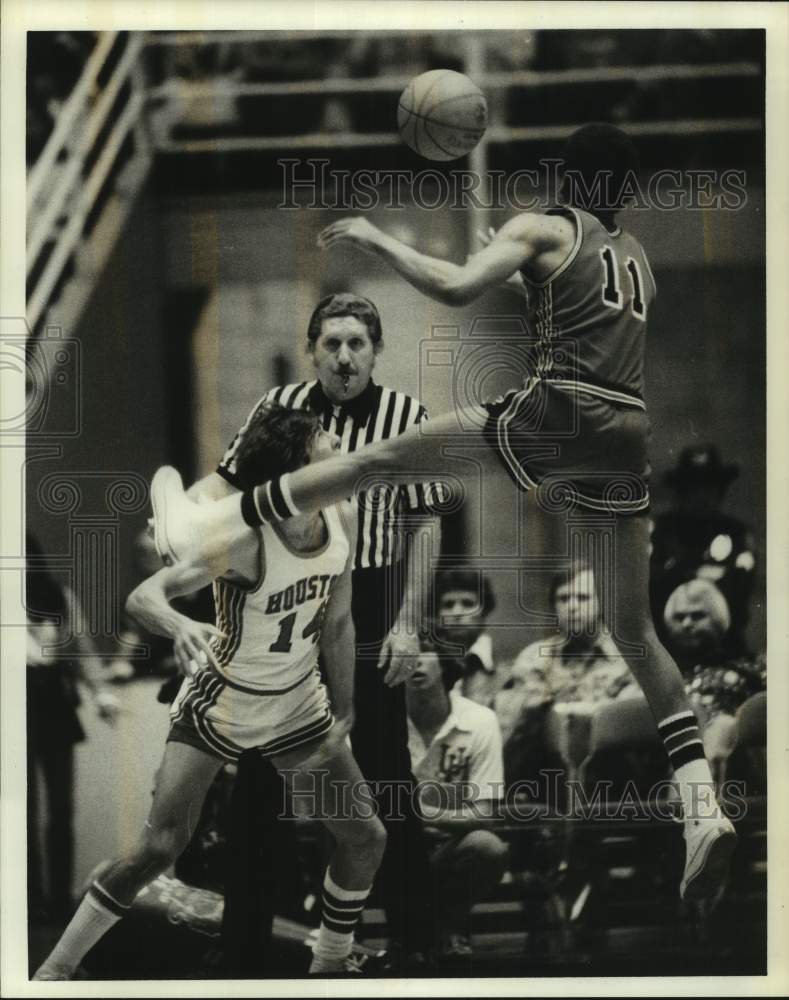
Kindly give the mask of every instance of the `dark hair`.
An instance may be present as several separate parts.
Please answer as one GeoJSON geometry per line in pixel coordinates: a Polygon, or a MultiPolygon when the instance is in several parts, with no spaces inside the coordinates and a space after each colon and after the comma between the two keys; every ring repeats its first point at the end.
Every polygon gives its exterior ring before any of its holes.
{"type": "Polygon", "coordinates": [[[326,319],[347,316],[352,316],[364,323],[367,328],[370,339],[373,344],[378,344],[382,339],[382,330],[380,316],[376,307],[370,300],[352,293],[335,293],[322,298],[313,312],[309,322],[307,334],[308,339],[313,345],[322,333],[322,322],[326,319]]]}
{"type": "Polygon", "coordinates": [[[476,594],[480,601],[483,617],[488,615],[495,609],[495,599],[490,580],[484,572],[468,567],[462,567],[439,569],[435,574],[433,586],[434,598],[437,612],[439,599],[444,594],[453,590],[464,590],[476,594]]]}
{"type": "Polygon", "coordinates": [[[592,565],[587,559],[577,558],[572,560],[564,569],[553,574],[550,581],[549,590],[549,604],[552,609],[555,604],[556,594],[559,588],[568,584],[583,572],[592,572],[594,576],[594,569],[592,565]]]}
{"type": "Polygon", "coordinates": [[[594,213],[613,213],[622,207],[621,190],[627,176],[639,170],[639,158],[632,140],[621,130],[613,125],[602,123],[591,123],[576,130],[568,139],[564,148],[564,190],[571,203],[594,213]],[[569,183],[574,173],[582,183],[586,191],[580,191],[580,183],[569,183]],[[596,179],[602,175],[601,189],[596,193],[596,179]]]}
{"type": "Polygon", "coordinates": [[[312,442],[319,429],[318,416],[308,411],[287,408],[272,402],[265,402],[257,410],[244,430],[235,455],[236,470],[240,488],[247,489],[307,464],[312,442]]]}

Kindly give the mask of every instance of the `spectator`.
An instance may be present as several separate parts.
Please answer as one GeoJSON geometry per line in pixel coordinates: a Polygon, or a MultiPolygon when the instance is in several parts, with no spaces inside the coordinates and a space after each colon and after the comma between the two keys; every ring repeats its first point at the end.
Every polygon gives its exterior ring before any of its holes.
{"type": "Polygon", "coordinates": [[[439,954],[444,960],[471,958],[469,923],[471,907],[498,884],[507,865],[508,849],[501,839],[488,828],[503,792],[503,767],[501,735],[494,712],[462,696],[455,688],[463,667],[455,660],[442,657],[428,649],[420,655],[417,666],[406,682],[409,744],[414,774],[420,784],[429,782],[419,796],[432,840],[431,865],[439,904],[436,908],[439,924],[439,954]]]}
{"type": "Polygon", "coordinates": [[[100,662],[88,638],[75,636],[72,623],[78,618],[76,599],[70,590],[59,585],[49,572],[37,541],[28,533],[26,543],[27,671],[27,807],[28,829],[28,907],[32,919],[63,918],[70,913],[72,906],[73,860],[73,747],[85,737],[77,712],[80,702],[78,681],[90,690],[97,713],[104,721],[113,722],[118,710],[118,701],[105,688],[99,673],[100,662]],[[39,769],[44,780],[48,817],[45,841],[45,866],[49,892],[45,895],[40,851],[39,769]]]}
{"type": "Polygon", "coordinates": [[[434,613],[438,623],[440,637],[448,643],[462,648],[463,673],[458,683],[458,693],[478,703],[490,707],[497,691],[501,686],[494,663],[492,637],[485,627],[487,619],[495,606],[495,599],[489,579],[485,574],[468,567],[438,570],[434,583],[434,613]]]}
{"type": "Polygon", "coordinates": [[[558,635],[528,645],[515,660],[510,679],[496,699],[495,706],[505,737],[505,769],[508,782],[522,779],[541,780],[539,772],[563,767],[563,762],[547,745],[546,720],[549,709],[556,704],[588,716],[592,707],[625,695],[641,693],[630,671],[605,627],[597,594],[593,570],[588,561],[572,561],[568,570],[555,574],[550,583],[549,603],[557,619],[558,635]]]}
{"type": "Polygon", "coordinates": [[[724,778],[726,762],[736,743],[736,709],[750,696],[766,687],[766,667],[763,657],[737,656],[728,640],[730,617],[726,600],[715,585],[705,580],[693,580],[679,586],[666,603],[664,619],[668,632],[669,648],[685,678],[689,699],[702,727],[702,736],[713,775],[718,783],[724,778]]]}
{"type": "Polygon", "coordinates": [[[726,598],[731,618],[729,641],[736,652],[742,655],[747,649],[745,634],[754,582],[755,557],[753,540],[748,525],[720,511],[728,487],[739,475],[738,465],[722,463],[718,449],[713,444],[686,447],[681,453],[676,467],[666,474],[665,481],[675,490],[676,500],[674,508],[657,517],[652,536],[651,579],[651,596],[654,621],[659,629],[668,596],[682,583],[697,577],[713,582],[726,598]]]}

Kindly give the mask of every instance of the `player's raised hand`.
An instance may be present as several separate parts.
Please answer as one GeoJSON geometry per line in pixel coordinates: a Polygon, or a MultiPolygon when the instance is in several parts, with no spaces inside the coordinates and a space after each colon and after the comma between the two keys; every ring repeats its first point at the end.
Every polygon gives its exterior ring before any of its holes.
{"type": "Polygon", "coordinates": [[[384,677],[384,683],[388,686],[393,687],[406,681],[415,668],[420,653],[418,636],[403,630],[393,630],[388,633],[383,642],[378,664],[378,670],[386,670],[384,677]]]}
{"type": "Polygon", "coordinates": [[[194,621],[182,615],[176,626],[173,636],[175,658],[180,670],[187,676],[192,675],[209,663],[218,669],[219,665],[210,640],[215,639],[221,640],[225,638],[222,632],[211,624],[194,621]]]}
{"type": "Polygon", "coordinates": [[[317,237],[317,246],[321,249],[325,250],[341,242],[349,243],[367,251],[373,246],[380,231],[364,217],[358,216],[339,220],[324,228],[317,237]]]}

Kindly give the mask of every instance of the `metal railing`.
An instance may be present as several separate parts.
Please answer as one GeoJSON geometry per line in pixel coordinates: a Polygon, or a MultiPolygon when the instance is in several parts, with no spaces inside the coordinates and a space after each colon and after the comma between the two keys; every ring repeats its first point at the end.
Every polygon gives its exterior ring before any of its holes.
{"type": "MultiPolygon", "coordinates": [[[[484,92],[521,88],[537,88],[560,85],[567,86],[612,82],[682,80],[758,77],[761,71],[759,65],[748,60],[704,65],[680,64],[658,64],[650,66],[599,67],[549,71],[520,71],[484,73],[474,80],[484,92]]],[[[410,76],[398,75],[357,78],[316,79],[299,81],[250,83],[230,81],[225,83],[226,92],[234,96],[276,96],[319,95],[327,97],[378,92],[400,93],[409,83],[410,76]]],[[[195,81],[170,78],[167,82],[150,89],[149,94],[152,98],[172,96],[174,90],[184,90],[191,97],[213,97],[216,84],[212,81],[195,81]]]]}
{"type": "Polygon", "coordinates": [[[68,264],[80,247],[86,224],[129,136],[135,131],[135,156],[147,156],[143,124],[146,96],[140,57],[145,45],[143,33],[130,33],[106,83],[100,86],[98,81],[112,54],[124,41],[117,32],[105,32],[100,35],[75,87],[59,114],[57,122],[40,156],[29,172],[27,183],[27,232],[26,264],[28,279],[27,320],[29,329],[33,332],[44,318],[68,264]]]}

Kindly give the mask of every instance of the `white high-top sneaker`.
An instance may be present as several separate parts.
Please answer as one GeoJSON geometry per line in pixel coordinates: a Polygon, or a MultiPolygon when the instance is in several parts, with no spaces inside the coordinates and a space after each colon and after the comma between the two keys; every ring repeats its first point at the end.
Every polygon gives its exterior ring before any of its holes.
{"type": "Polygon", "coordinates": [[[726,877],[731,856],[736,846],[737,836],[729,819],[719,812],[716,816],[685,820],[684,835],[686,842],[686,862],[680,889],[681,898],[691,900],[702,900],[714,896],[726,877]]]}

